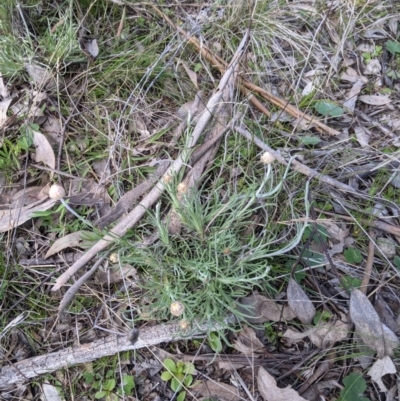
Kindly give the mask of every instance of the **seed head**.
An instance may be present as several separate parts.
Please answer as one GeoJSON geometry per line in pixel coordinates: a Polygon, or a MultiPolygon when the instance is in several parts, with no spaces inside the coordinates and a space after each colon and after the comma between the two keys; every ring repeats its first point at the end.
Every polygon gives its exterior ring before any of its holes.
{"type": "Polygon", "coordinates": [[[60,199],[65,197],[65,191],[63,187],[61,185],[57,184],[54,184],[50,187],[49,194],[50,199],[55,200],[60,200],[60,199]]]}
{"type": "Polygon", "coordinates": [[[182,181],[179,185],[178,183],[177,190],[178,194],[183,194],[187,192],[187,188],[186,183],[185,185],[182,181]]]}
{"type": "Polygon", "coordinates": [[[185,308],[182,302],[178,301],[174,302],[170,305],[170,311],[173,316],[177,316],[177,317],[183,314],[185,308]]]}
{"type": "Polygon", "coordinates": [[[275,156],[271,153],[267,151],[261,156],[260,161],[264,164],[270,164],[275,160],[275,156]]]}

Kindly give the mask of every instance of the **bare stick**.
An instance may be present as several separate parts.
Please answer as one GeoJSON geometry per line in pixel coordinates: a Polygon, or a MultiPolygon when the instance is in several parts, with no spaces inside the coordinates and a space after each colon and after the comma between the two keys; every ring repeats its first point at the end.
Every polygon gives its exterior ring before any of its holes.
{"type": "Polygon", "coordinates": [[[66,308],[70,303],[79,289],[97,270],[106,257],[108,255],[103,255],[93,266],[93,267],[82,276],[67,290],[62,299],[59,306],[58,311],[58,317],[61,318],[66,308]]]}
{"type": "MultiPolygon", "coordinates": [[[[372,227],[396,236],[400,236],[400,227],[389,224],[383,221],[374,219],[374,220],[363,219],[361,220],[357,220],[358,223],[372,227]]],[[[353,217],[335,213],[328,212],[317,208],[315,210],[329,216],[335,217],[335,218],[347,221],[355,222],[355,219],[353,217]]]]}
{"type": "Polygon", "coordinates": [[[367,294],[368,287],[372,271],[373,265],[374,260],[375,242],[376,235],[375,230],[371,229],[369,231],[369,243],[367,260],[362,281],[360,287],[360,291],[364,293],[365,294],[367,294]]]}
{"type": "MultiPolygon", "coordinates": [[[[212,328],[207,324],[199,325],[190,332],[182,334],[179,324],[161,324],[161,325],[140,329],[139,338],[133,345],[128,333],[117,335],[112,335],[94,342],[66,348],[59,351],[23,360],[7,366],[0,367],[0,388],[12,384],[21,383],[29,379],[35,378],[42,374],[50,373],[54,371],[78,364],[91,362],[100,358],[122,352],[147,347],[165,342],[202,337],[212,328]]],[[[212,327],[213,331],[218,329],[218,324],[216,327],[212,327]]]]}
{"type": "Polygon", "coordinates": [[[188,159],[190,155],[190,150],[198,141],[201,135],[213,116],[215,110],[221,99],[225,87],[234,71],[236,66],[244,52],[247,41],[250,33],[247,31],[232,59],[231,65],[221,79],[215,94],[208,101],[207,106],[203,114],[199,119],[188,142],[187,148],[182,151],[182,152],[167,171],[162,178],[155,186],[132,211],[111,230],[110,234],[105,236],[99,241],[75,263],[57,279],[52,291],[58,290],[65,284],[68,279],[100,252],[105,249],[119,238],[126,234],[127,230],[133,227],[143,216],[150,207],[158,200],[165,189],[164,182],[177,173],[188,159]]]}

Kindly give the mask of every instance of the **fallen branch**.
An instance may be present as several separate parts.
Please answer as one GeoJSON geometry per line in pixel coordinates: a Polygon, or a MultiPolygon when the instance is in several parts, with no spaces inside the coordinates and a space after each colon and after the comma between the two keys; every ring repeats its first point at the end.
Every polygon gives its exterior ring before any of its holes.
{"type": "Polygon", "coordinates": [[[359,288],[362,293],[366,295],[368,290],[368,286],[370,281],[374,261],[375,251],[375,244],[376,234],[374,229],[370,229],[369,232],[369,238],[368,255],[367,260],[364,271],[363,278],[361,284],[359,288]]]}
{"type": "MultiPolygon", "coordinates": [[[[66,348],[60,351],[23,360],[7,366],[3,366],[0,370],[0,388],[13,384],[22,383],[43,374],[49,373],[72,366],[83,363],[87,363],[106,356],[113,355],[117,353],[151,346],[165,342],[177,341],[182,339],[186,339],[203,337],[210,329],[208,324],[201,325],[197,327],[191,332],[184,336],[181,330],[179,324],[163,324],[142,329],[140,329],[139,338],[133,345],[128,334],[113,335],[97,340],[93,342],[66,348]]],[[[213,331],[219,327],[213,327],[213,331]]]]}
{"type": "Polygon", "coordinates": [[[68,279],[100,252],[107,248],[111,244],[121,237],[141,219],[149,208],[158,200],[165,189],[164,182],[166,182],[180,170],[188,160],[191,151],[198,141],[204,130],[212,118],[217,107],[222,97],[223,91],[231,76],[234,72],[235,68],[243,54],[249,37],[249,32],[247,31],[232,59],[230,66],[224,75],[221,79],[215,94],[211,96],[201,117],[198,121],[194,129],[186,147],[163,176],[161,180],[154,187],[131,212],[112,229],[109,234],[105,236],[90,249],[75,263],[57,279],[52,289],[53,292],[59,289],[66,283],[68,279]]]}
{"type": "MultiPolygon", "coordinates": [[[[358,219],[357,223],[361,224],[378,229],[392,235],[396,236],[400,236],[400,227],[392,225],[380,220],[376,219],[372,220],[364,219],[358,219]]],[[[343,220],[351,222],[356,222],[354,217],[344,215],[336,213],[329,212],[316,208],[315,210],[324,214],[328,216],[334,217],[339,220],[343,220]]]]}

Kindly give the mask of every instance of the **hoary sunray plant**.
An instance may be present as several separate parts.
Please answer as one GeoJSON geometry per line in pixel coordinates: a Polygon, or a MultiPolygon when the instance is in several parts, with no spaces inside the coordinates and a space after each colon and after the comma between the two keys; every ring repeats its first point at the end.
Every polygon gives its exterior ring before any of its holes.
{"type": "MultiPolygon", "coordinates": [[[[180,233],[170,234],[169,217],[162,216],[160,204],[154,213],[149,213],[147,224],[142,226],[143,231],[151,232],[155,227],[160,239],[151,246],[142,246],[139,242],[123,244],[124,261],[134,265],[141,273],[145,304],[140,306],[141,315],[151,318],[172,318],[171,313],[180,318],[184,328],[195,320],[212,326],[215,322],[224,325],[229,317],[243,317],[236,304],[238,299],[245,296],[254,289],[274,289],[269,284],[272,257],[281,255],[293,249],[301,239],[306,224],[298,221],[291,202],[283,202],[286,194],[281,190],[289,169],[284,173],[271,164],[267,164],[261,184],[260,180],[246,176],[239,190],[233,181],[215,187],[208,181],[199,189],[192,189],[182,193],[183,186],[173,180],[168,186],[168,199],[174,214],[181,224],[180,233]],[[257,215],[260,219],[255,226],[251,220],[257,215]],[[287,224],[280,224],[279,220],[285,220],[287,224]],[[172,312],[177,310],[179,302],[179,313],[172,312]],[[181,192],[178,197],[177,187],[181,192]]],[[[303,192],[305,205],[307,188],[303,192]]]]}

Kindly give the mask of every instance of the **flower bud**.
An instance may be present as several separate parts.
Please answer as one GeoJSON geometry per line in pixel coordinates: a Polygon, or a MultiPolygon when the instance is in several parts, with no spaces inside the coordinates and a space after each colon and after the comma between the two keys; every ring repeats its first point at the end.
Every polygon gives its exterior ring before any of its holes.
{"type": "Polygon", "coordinates": [[[185,331],[189,329],[190,325],[189,321],[184,319],[179,322],[179,325],[182,331],[185,331]]]}
{"type": "Polygon", "coordinates": [[[181,182],[182,183],[178,184],[177,189],[178,194],[183,194],[187,192],[187,187],[185,183],[181,182]]]}
{"type": "Polygon", "coordinates": [[[65,197],[65,191],[63,187],[61,185],[57,184],[53,184],[50,188],[49,191],[49,195],[50,199],[55,200],[60,200],[60,199],[65,197]]]}
{"type": "Polygon", "coordinates": [[[270,164],[275,160],[275,156],[271,153],[267,151],[261,156],[260,161],[264,164],[270,164]]]}
{"type": "Polygon", "coordinates": [[[170,311],[173,316],[179,316],[183,314],[185,308],[182,302],[178,301],[174,302],[170,305],[170,311]]]}

